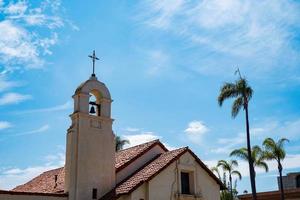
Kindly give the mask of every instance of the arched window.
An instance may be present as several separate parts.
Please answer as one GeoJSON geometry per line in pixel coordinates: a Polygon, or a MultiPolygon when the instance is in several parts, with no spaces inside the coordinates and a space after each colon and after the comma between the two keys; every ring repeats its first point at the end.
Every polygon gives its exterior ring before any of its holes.
{"type": "Polygon", "coordinates": [[[300,188],[300,176],[299,174],[296,178],[296,187],[299,188],[300,188]]]}
{"type": "Polygon", "coordinates": [[[90,92],[89,105],[89,113],[90,115],[99,116],[101,115],[101,107],[100,103],[98,103],[96,96],[91,93],[90,92]]]}

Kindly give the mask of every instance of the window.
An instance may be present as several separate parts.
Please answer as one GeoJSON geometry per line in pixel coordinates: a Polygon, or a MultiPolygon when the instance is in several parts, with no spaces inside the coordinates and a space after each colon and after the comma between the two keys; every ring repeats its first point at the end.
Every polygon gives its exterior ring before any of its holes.
{"type": "Polygon", "coordinates": [[[92,193],[92,199],[97,199],[97,189],[95,188],[93,188],[92,193]]]}
{"type": "Polygon", "coordinates": [[[296,187],[299,188],[300,188],[300,176],[299,174],[296,178],[296,187]]]}
{"type": "Polygon", "coordinates": [[[184,194],[190,194],[190,180],[189,173],[185,172],[181,172],[181,193],[184,194]]]}
{"type": "Polygon", "coordinates": [[[91,93],[90,92],[89,107],[89,114],[92,115],[97,116],[101,116],[101,105],[102,104],[98,103],[96,96],[91,93]]]}

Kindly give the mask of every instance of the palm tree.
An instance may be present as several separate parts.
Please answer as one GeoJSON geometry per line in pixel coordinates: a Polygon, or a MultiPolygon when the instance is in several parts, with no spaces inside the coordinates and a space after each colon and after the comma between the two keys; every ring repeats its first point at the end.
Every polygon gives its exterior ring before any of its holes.
{"type": "MultiPolygon", "coordinates": [[[[227,180],[227,176],[225,172],[223,172],[223,176],[222,178],[218,167],[216,166],[211,168],[211,171],[215,173],[219,179],[223,184],[225,186],[228,188],[230,188],[230,185],[227,180]]],[[[220,195],[220,200],[232,200],[231,197],[231,192],[226,189],[227,190],[221,190],[220,195]]],[[[235,181],[235,186],[233,188],[235,195],[237,194],[236,186],[236,182],[235,181]]]]}
{"type": "Polygon", "coordinates": [[[251,156],[251,146],[250,137],[249,122],[248,105],[253,93],[252,89],[248,84],[246,79],[241,77],[234,83],[226,83],[221,87],[219,97],[218,95],[218,100],[219,106],[222,106],[224,101],[230,98],[235,98],[234,102],[232,106],[232,110],[231,114],[234,119],[238,114],[242,107],[245,111],[246,125],[247,143],[247,151],[249,159],[249,167],[250,177],[252,192],[253,199],[256,200],[257,198],[256,191],[255,178],[255,174],[252,157],[251,156]]]}
{"type": "MultiPolygon", "coordinates": [[[[267,163],[265,161],[264,155],[264,151],[257,145],[256,145],[252,147],[252,158],[254,167],[263,168],[267,173],[269,170],[267,163]]],[[[243,160],[248,161],[249,161],[247,152],[247,148],[242,148],[234,150],[230,153],[230,156],[235,156],[243,160]]]]}
{"type": "Polygon", "coordinates": [[[284,191],[282,179],[282,172],[283,168],[281,162],[282,161],[283,161],[286,155],[285,149],[284,148],[284,144],[285,142],[289,142],[289,140],[285,138],[282,138],[276,142],[271,138],[266,138],[263,143],[263,145],[265,149],[265,158],[269,160],[273,160],[277,161],[280,178],[280,186],[281,196],[281,200],[284,200],[284,191]]]}
{"type": "Polygon", "coordinates": [[[233,200],[233,193],[232,180],[232,176],[234,175],[238,176],[239,179],[243,178],[242,177],[239,171],[238,171],[233,168],[238,167],[238,162],[235,160],[231,160],[228,162],[224,160],[219,160],[217,166],[217,167],[221,167],[222,168],[224,172],[228,172],[229,178],[230,188],[231,200],[233,200]]]}
{"type": "Polygon", "coordinates": [[[122,150],[125,144],[129,144],[129,141],[125,139],[123,139],[119,136],[116,136],[115,139],[116,151],[122,150]]]}

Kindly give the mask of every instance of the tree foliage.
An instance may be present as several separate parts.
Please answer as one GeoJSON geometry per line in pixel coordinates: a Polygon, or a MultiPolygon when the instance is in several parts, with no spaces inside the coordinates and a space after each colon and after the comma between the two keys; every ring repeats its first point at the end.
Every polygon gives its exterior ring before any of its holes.
{"type": "Polygon", "coordinates": [[[118,151],[122,150],[125,144],[129,144],[129,140],[123,139],[119,136],[116,136],[115,139],[115,145],[116,151],[118,151]]]}
{"type": "MultiPolygon", "coordinates": [[[[262,150],[260,146],[256,145],[252,147],[252,149],[251,153],[254,167],[261,168],[268,172],[269,170],[267,163],[264,161],[266,160],[264,155],[264,151],[262,150]]],[[[249,161],[248,153],[247,152],[247,148],[244,147],[244,148],[237,149],[232,151],[230,154],[230,156],[234,156],[241,159],[245,161],[249,161]]]]}
{"type": "Polygon", "coordinates": [[[239,171],[234,168],[238,167],[238,162],[235,160],[227,161],[223,160],[219,160],[217,166],[210,169],[217,175],[217,177],[220,179],[224,186],[228,187],[227,188],[226,190],[221,191],[220,195],[221,199],[222,200],[228,200],[237,199],[237,189],[236,191],[237,184],[237,180],[239,179],[239,181],[242,177],[239,171]],[[221,176],[219,168],[221,168],[223,172],[223,175],[221,176]],[[232,178],[233,176],[238,178],[233,181],[232,178]]]}
{"type": "Polygon", "coordinates": [[[231,114],[234,119],[238,114],[241,108],[245,108],[252,97],[253,93],[253,92],[252,88],[248,85],[247,80],[244,78],[240,78],[234,83],[226,83],[221,87],[219,96],[218,97],[218,102],[219,106],[223,106],[224,101],[230,98],[235,98],[235,99],[232,105],[232,109],[231,114]]]}

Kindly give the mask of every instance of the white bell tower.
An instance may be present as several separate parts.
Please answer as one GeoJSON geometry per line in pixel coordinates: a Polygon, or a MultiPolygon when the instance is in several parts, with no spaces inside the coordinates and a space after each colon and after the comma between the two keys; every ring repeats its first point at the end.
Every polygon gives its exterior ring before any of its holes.
{"type": "Polygon", "coordinates": [[[112,101],[109,91],[103,82],[98,81],[94,73],[93,73],[90,79],[81,84],[76,90],[73,96],[74,102],[74,112],[70,115],[72,122],[72,124],[68,130],[67,135],[66,161],[65,170],[65,190],[69,195],[69,200],[87,200],[98,199],[115,187],[115,137],[112,130],[111,105],[112,101]],[[95,114],[91,114],[89,110],[92,106],[92,110],[96,110],[95,114]],[[91,96],[95,96],[95,101],[91,101],[91,96]]]}

